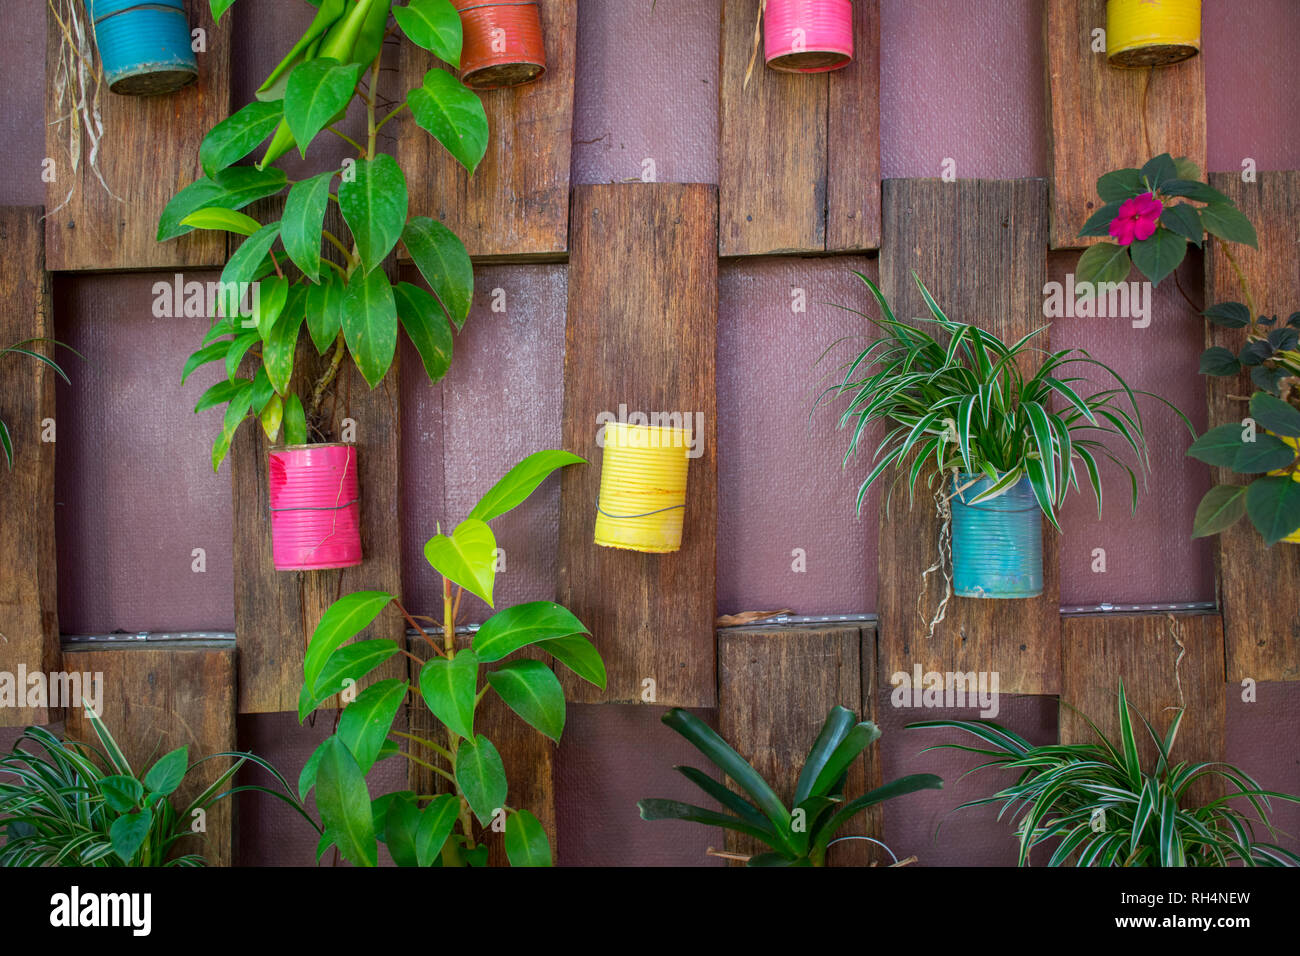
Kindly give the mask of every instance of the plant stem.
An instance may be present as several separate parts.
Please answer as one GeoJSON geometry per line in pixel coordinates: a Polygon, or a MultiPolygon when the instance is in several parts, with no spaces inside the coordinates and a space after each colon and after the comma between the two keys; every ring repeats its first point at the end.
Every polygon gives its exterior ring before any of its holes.
{"type": "Polygon", "coordinates": [[[435,773],[454,783],[454,779],[451,774],[441,768],[420,759],[406,751],[396,751],[404,756],[410,761],[435,773]]]}
{"type": "Polygon", "coordinates": [[[357,259],[353,254],[340,239],[327,229],[322,229],[323,236],[345,256],[349,267],[355,266],[357,259]]]}
{"type": "Polygon", "coordinates": [[[381,129],[392,119],[402,111],[408,105],[404,102],[390,111],[378,124],[376,128],[376,132],[381,129]]]}
{"type": "Polygon", "coordinates": [[[314,387],[310,409],[310,417],[314,419],[318,414],[325,392],[337,376],[343,357],[346,346],[344,335],[341,328],[335,342],[332,357],[329,365],[314,387]]]}
{"type": "Polygon", "coordinates": [[[355,148],[360,153],[364,153],[363,147],[354,139],[331,126],[327,126],[326,130],[332,133],[345,141],[355,148]]]}
{"type": "Polygon", "coordinates": [[[392,730],[392,734],[418,743],[436,752],[447,759],[451,759],[451,753],[433,741],[413,734],[392,730]]]}

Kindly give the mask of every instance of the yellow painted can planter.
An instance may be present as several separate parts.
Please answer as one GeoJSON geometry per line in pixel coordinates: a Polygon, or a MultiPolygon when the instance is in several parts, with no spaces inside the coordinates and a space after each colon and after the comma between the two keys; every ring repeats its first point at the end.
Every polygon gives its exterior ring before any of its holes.
{"type": "Polygon", "coordinates": [[[1108,0],[1106,34],[1108,59],[1112,66],[1127,68],[1169,65],[1190,58],[1199,52],[1201,44],[1201,0],[1108,0]]]}
{"type": "MultiPolygon", "coordinates": [[[[1282,543],[1300,544],[1300,527],[1296,531],[1286,537],[1281,539],[1282,543]]],[[[1300,439],[1278,436],[1284,443],[1294,448],[1300,449],[1300,439]]],[[[1300,482],[1300,472],[1291,474],[1294,481],[1300,482]]],[[[1283,471],[1270,472],[1270,475],[1280,475],[1285,473],[1283,471]]]]}
{"type": "Polygon", "coordinates": [[[689,432],[685,429],[616,423],[604,425],[604,450],[594,538],[596,545],[652,553],[668,553],[680,550],[684,517],[688,462],[689,432]]]}

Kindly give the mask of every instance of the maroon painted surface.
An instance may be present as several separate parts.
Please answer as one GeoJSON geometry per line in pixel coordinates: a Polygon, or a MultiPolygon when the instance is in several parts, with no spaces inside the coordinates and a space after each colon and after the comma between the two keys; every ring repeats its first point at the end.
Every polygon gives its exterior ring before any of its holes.
{"type": "MultiPolygon", "coordinates": [[[[1226,685],[1226,761],[1237,765],[1256,780],[1263,789],[1300,796],[1300,752],[1296,745],[1297,716],[1300,712],[1300,682],[1269,682],[1255,685],[1255,702],[1243,701],[1244,687],[1233,684],[1226,685]]],[[[1262,828],[1256,828],[1256,840],[1275,842],[1292,851],[1300,853],[1300,803],[1274,800],[1272,824],[1287,835],[1273,841],[1262,828]]],[[[1251,808],[1245,804],[1239,808],[1252,817],[1251,808]]]]}
{"type": "MultiPolygon", "coordinates": [[[[438,577],[423,558],[423,546],[440,524],[445,534],[466,517],[478,499],[517,462],[537,451],[560,447],[563,391],[563,355],[568,271],[561,265],[486,266],[477,269],[474,305],[464,330],[456,336],[452,368],[437,390],[430,386],[413,355],[404,375],[404,472],[406,479],[404,586],[412,610],[441,617],[442,609],[438,577]],[[411,482],[421,491],[412,495],[411,482]]],[[[498,546],[505,551],[505,568],[497,574],[494,597],[497,608],[555,597],[555,548],[559,519],[559,480],[552,476],[522,506],[492,522],[498,546]]],[[[460,623],[482,622],[492,612],[482,601],[468,594],[461,604],[460,623]]]]}
{"type": "MultiPolygon", "coordinates": [[[[45,200],[45,184],[41,177],[41,165],[45,154],[44,79],[43,65],[45,60],[45,0],[22,0],[22,11],[5,11],[18,14],[6,18],[5,28],[0,34],[0,71],[4,81],[0,91],[0,143],[5,144],[3,154],[8,174],[0,178],[0,205],[42,205],[45,200]]],[[[6,7],[19,5],[13,0],[6,7]]]]}
{"type": "MultiPolygon", "coordinates": [[[[1210,540],[1190,538],[1196,507],[1211,484],[1209,469],[1185,454],[1193,439],[1174,413],[1153,399],[1138,397],[1152,463],[1145,489],[1140,480],[1137,513],[1132,512],[1129,480],[1119,467],[1104,459],[1100,464],[1103,492],[1103,516],[1098,520],[1097,505],[1079,464],[1081,492],[1071,494],[1060,516],[1061,605],[1215,601],[1213,554],[1210,540]],[[1104,573],[1094,568],[1104,558],[1104,573]]],[[[1199,435],[1206,427],[1205,377],[1195,374],[1203,347],[1203,321],[1180,295],[1171,276],[1152,292],[1150,326],[1135,329],[1132,318],[1050,318],[1052,349],[1081,348],[1109,366],[1130,385],[1159,395],[1186,413],[1199,435]]],[[[1064,252],[1049,256],[1049,281],[1064,283],[1078,261],[1078,253],[1064,252]]],[[[1185,262],[1178,272],[1183,288],[1200,301],[1201,275],[1199,260],[1185,262]]],[[[1079,365],[1072,374],[1087,375],[1095,390],[1115,387],[1102,370],[1079,365]]],[[[1121,459],[1133,463],[1133,454],[1118,438],[1108,444],[1121,459]]]]}
{"type": "MultiPolygon", "coordinates": [[[[570,705],[563,744],[556,752],[555,781],[557,796],[558,864],[563,865],[602,866],[677,866],[724,865],[706,855],[708,847],[723,849],[722,830],[680,821],[642,821],[635,803],[641,798],[659,797],[712,806],[711,802],[691,783],[672,769],[676,764],[711,770],[706,759],[680,736],[659,721],[666,708],[646,705],[596,705],[570,705]]],[[[696,709],[695,714],[716,728],[716,711],[696,709]]]]}
{"type": "Polygon", "coordinates": [[[1204,0],[1202,11],[1202,32],[1206,90],[1208,166],[1212,171],[1242,171],[1242,160],[1252,158],[1259,170],[1286,170],[1300,168],[1300,85],[1294,78],[1295,51],[1300,50],[1300,18],[1295,0],[1252,0],[1246,5],[1237,0],[1204,0]]]}
{"type": "Polygon", "coordinates": [[[880,97],[882,178],[940,177],[945,159],[953,159],[957,178],[1014,178],[1047,176],[1042,0],[999,0],[994,4],[940,0],[881,0],[881,64],[880,97]]]}
{"type": "Polygon", "coordinates": [[[719,274],[718,368],[719,522],[717,556],[719,613],[788,608],[800,615],[875,610],[877,500],[874,488],[858,519],[854,509],[858,485],[871,467],[868,459],[841,465],[849,433],[836,430],[839,408],[829,404],[810,417],[819,392],[836,379],[836,371],[866,345],[867,323],[861,317],[829,303],[866,311],[869,292],[854,271],[876,278],[876,261],[858,257],[788,258],[725,262],[719,274]],[[817,361],[833,343],[851,336],[821,361],[817,361]],[[806,311],[794,312],[801,299],[806,311]]]}
{"type": "Polygon", "coordinates": [[[652,11],[650,1],[579,0],[571,181],[578,185],[643,179],[646,159],[654,160],[654,181],[717,183],[717,118],[720,0],[655,0],[652,11]]]}
{"type": "MultiPolygon", "coordinates": [[[[55,335],[87,358],[63,361],[73,384],[57,383],[56,523],[60,627],[66,633],[160,631],[234,628],[231,505],[228,462],[217,475],[211,469],[211,445],[221,425],[222,410],[191,411],[201,394],[225,373],[217,362],[197,370],[182,389],[180,379],[186,356],[199,346],[209,321],[205,318],[157,318],[152,312],[154,282],[173,282],[172,274],[61,277],[54,285],[55,335]],[[192,571],[196,547],[206,552],[206,571],[192,571]]],[[[187,280],[216,280],[214,272],[187,273],[187,280]]]]}

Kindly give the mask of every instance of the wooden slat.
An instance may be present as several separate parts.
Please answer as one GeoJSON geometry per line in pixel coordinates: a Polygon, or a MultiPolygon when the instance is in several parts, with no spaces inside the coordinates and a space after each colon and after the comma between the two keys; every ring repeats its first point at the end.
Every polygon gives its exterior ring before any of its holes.
{"type": "MultiPolygon", "coordinates": [[[[850,708],[864,720],[875,720],[875,628],[792,626],[718,630],[719,732],[772,786],[789,806],[802,765],[831,707],[838,705],[850,708]]],[[[851,799],[881,785],[881,770],[875,744],[850,768],[845,787],[845,799],[851,799]]],[[[838,865],[868,865],[884,856],[867,841],[848,841],[833,848],[828,861],[838,865]]],[[[881,837],[881,807],[872,807],[839,834],[881,837]]],[[[727,851],[747,855],[765,851],[757,840],[727,831],[727,851]]]]}
{"type": "Polygon", "coordinates": [[[1131,615],[1087,615],[1062,619],[1062,703],[1060,714],[1061,743],[1091,743],[1096,739],[1081,714],[1092,720],[1112,741],[1119,733],[1117,693],[1122,678],[1144,769],[1153,768],[1157,750],[1137,715],[1142,714],[1164,738],[1176,707],[1186,707],[1172,754],[1176,762],[1221,761],[1225,754],[1225,716],[1223,622],[1219,614],[1177,615],[1155,613],[1131,615]]]}
{"type": "MultiPolygon", "coordinates": [[[[1300,546],[1282,542],[1268,548],[1247,518],[1217,536],[1217,563],[1227,651],[1228,680],[1300,680],[1300,558],[1300,546]]],[[[1300,307],[1300,237],[1296,224],[1300,219],[1300,171],[1260,172],[1256,183],[1243,183],[1238,174],[1213,174],[1209,182],[1232,198],[1256,227],[1259,250],[1236,244],[1232,248],[1261,313],[1280,316],[1282,322],[1300,307]]],[[[1245,373],[1235,379],[1206,377],[1210,427],[1242,420],[1249,415],[1248,402],[1232,396],[1249,396],[1256,390],[1245,373]]],[[[1244,301],[1235,273],[1217,242],[1207,248],[1205,259],[1206,302],[1244,301]]],[[[1207,345],[1225,346],[1236,353],[1245,343],[1245,331],[1224,329],[1207,323],[1207,345]]],[[[1215,468],[1215,483],[1246,483],[1246,477],[1215,468]]]]}
{"type": "Polygon", "coordinates": [[[1192,159],[1202,171],[1206,169],[1206,125],[1204,59],[1200,54],[1171,67],[1131,70],[1110,67],[1104,51],[1094,53],[1092,30],[1106,27],[1106,0],[1048,0],[1045,12],[1045,56],[1050,119],[1048,127],[1052,190],[1051,248],[1077,248],[1100,240],[1076,238],[1085,221],[1099,206],[1095,182],[1104,173],[1117,168],[1140,166],[1148,159],[1163,152],[1192,159]]]}
{"type": "MultiPolygon", "coordinates": [[[[577,0],[541,0],[540,7],[548,69],[540,80],[519,87],[480,92],[488,117],[490,134],[487,155],[471,178],[446,150],[408,116],[401,118],[398,149],[408,180],[411,213],[434,217],[456,232],[476,259],[522,260],[553,257],[567,250],[577,12],[577,0]]],[[[419,86],[425,73],[436,64],[433,55],[406,41],[401,45],[400,92],[419,86]]]]}
{"type": "MultiPolygon", "coordinates": [[[[271,446],[259,424],[245,421],[235,436],[230,453],[233,501],[235,608],[239,661],[239,713],[296,711],[302,680],[303,652],[324,611],[343,594],[364,590],[379,590],[401,595],[400,453],[401,352],[400,348],[385,379],[372,391],[348,357],[344,359],[331,394],[322,402],[322,433],[311,435],[313,441],[341,440],[346,419],[353,421],[360,481],[362,565],[341,570],[282,572],[273,567],[269,513],[268,454],[271,446]]],[[[329,354],[319,356],[304,329],[299,341],[291,387],[309,396],[311,386],[329,362],[329,354]]],[[[390,606],[357,639],[380,637],[401,641],[406,629],[401,615],[390,606]]],[[[395,658],[363,683],[402,675],[406,668],[395,658]]],[[[272,221],[278,199],[256,204],[250,212],[261,221],[272,221]]],[[[330,209],[326,226],[339,234],[338,212],[330,209]]],[[[251,359],[247,361],[243,374],[251,374],[251,359]]],[[[385,268],[396,269],[391,259],[385,268]]]]}
{"type": "MultiPolygon", "coordinates": [[[[30,673],[56,670],[59,654],[57,612],[54,494],[55,443],[42,441],[43,421],[55,417],[54,372],[46,365],[28,356],[5,355],[0,373],[0,419],[9,429],[15,458],[12,470],[0,464],[0,575],[0,672],[10,674],[17,683],[20,667],[30,673]]],[[[53,323],[39,207],[0,207],[0,241],[5,253],[0,258],[0,349],[31,338],[53,338],[53,323]]],[[[48,707],[5,706],[0,706],[0,726],[43,724],[55,718],[48,707]]],[[[30,346],[51,355],[49,345],[30,346]]],[[[54,358],[67,366],[66,354],[54,358]]]]}
{"type": "Polygon", "coordinates": [[[713,622],[716,612],[715,543],[716,534],[715,373],[717,306],[717,193],[711,185],[639,184],[581,186],[575,190],[566,336],[563,447],[587,458],[589,466],[565,469],[562,476],[558,599],[588,626],[610,674],[606,693],[563,674],[570,699],[585,702],[648,702],[676,706],[712,707],[716,695],[713,622]],[[596,444],[597,416],[602,412],[617,414],[622,403],[629,411],[703,413],[703,455],[690,461],[682,549],[676,553],[657,555],[599,547],[592,543],[602,455],[596,444]],[[643,699],[646,679],[655,681],[655,701],[643,699]]]}
{"type": "MultiPolygon", "coordinates": [[[[949,317],[989,329],[1010,343],[1041,324],[1042,292],[1046,276],[1046,187],[1042,180],[985,181],[887,180],[884,185],[884,237],[880,259],[881,287],[899,318],[928,314],[911,275],[914,269],[949,317]]],[[[941,523],[933,500],[920,492],[911,510],[901,485],[887,514],[882,494],[879,539],[879,565],[890,570],[880,578],[879,601],[882,672],[911,671],[918,662],[926,672],[998,671],[1003,693],[1055,694],[1059,680],[1057,539],[1049,522],[1043,521],[1044,594],[1027,600],[951,598],[945,619],[930,638],[918,607],[923,571],[936,562],[941,523]]],[[[930,574],[921,608],[928,622],[945,590],[941,575],[930,574]]],[[[1040,348],[1048,347],[1045,334],[1037,341],[1040,348]]]]}
{"type": "Polygon", "coordinates": [[[854,4],[854,33],[855,55],[853,64],[828,76],[827,187],[826,250],[839,252],[878,249],[880,242],[879,22],[879,0],[858,0],[854,4]]]}
{"type": "Polygon", "coordinates": [[[223,233],[199,231],[161,245],[155,239],[159,215],[171,196],[202,174],[197,151],[206,132],[230,113],[230,17],[214,26],[207,0],[185,0],[191,27],[206,30],[207,51],[198,55],[199,81],[172,95],[146,97],[112,94],[104,81],[99,96],[104,132],[98,155],[99,168],[116,198],[107,192],[90,167],[89,144],[84,144],[77,172],[72,169],[68,144],[73,128],[72,121],[54,124],[72,108],[69,93],[60,101],[55,83],[61,31],[52,13],[47,10],[46,95],[46,156],[55,160],[56,177],[46,185],[46,207],[52,211],[46,221],[47,264],[50,271],[107,270],[217,266],[225,262],[226,245],[223,233]]]}
{"type": "MultiPolygon", "coordinates": [[[[64,667],[70,672],[100,675],[101,715],[109,731],[119,743],[137,775],[141,777],[157,758],[181,745],[188,745],[190,764],[213,753],[236,750],[235,677],[234,647],[139,644],[122,647],[64,650],[64,667]]],[[[179,853],[200,852],[211,865],[229,866],[232,862],[234,801],[225,798],[208,810],[203,838],[188,838],[177,844],[179,853]]],[[[173,803],[180,809],[230,766],[230,760],[210,760],[188,776],[173,803]]],[[[82,708],[68,708],[68,736],[100,747],[82,708]]]]}
{"type": "Polygon", "coordinates": [[[739,0],[722,5],[719,93],[719,254],[723,256],[779,253],[865,250],[879,245],[879,0],[859,0],[855,5],[855,59],[852,65],[830,73],[793,75],[766,68],[761,48],[747,87],[743,82],[752,49],[759,0],[739,0]]]}
{"type": "MultiPolygon", "coordinates": [[[[553,772],[554,744],[511,711],[495,692],[488,692],[476,713],[475,732],[491,740],[501,755],[508,783],[508,803],[512,808],[528,810],[537,817],[550,837],[553,859],[558,859],[558,850],[553,772]]],[[[410,733],[445,745],[445,731],[425,705],[410,707],[410,733]]],[[[450,785],[444,778],[414,763],[409,763],[409,785],[418,794],[449,793],[450,785]]],[[[504,846],[504,834],[475,825],[478,840],[489,845],[489,859],[492,866],[509,866],[504,846]]],[[[409,641],[408,649],[422,659],[430,658],[432,650],[418,637],[409,641]]],[[[446,762],[417,745],[412,745],[421,757],[447,770],[446,762]]],[[[410,679],[418,686],[418,672],[412,661],[410,679]]],[[[511,658],[529,656],[550,661],[548,657],[538,654],[521,654],[511,658]]],[[[469,646],[469,637],[458,637],[458,646],[469,646]]]]}

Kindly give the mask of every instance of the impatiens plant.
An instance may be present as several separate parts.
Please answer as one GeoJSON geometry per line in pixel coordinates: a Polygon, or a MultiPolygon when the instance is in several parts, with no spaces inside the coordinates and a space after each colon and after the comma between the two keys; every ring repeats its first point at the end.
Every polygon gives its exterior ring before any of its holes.
{"type": "Polygon", "coordinates": [[[1114,240],[1093,245],[1082,254],[1076,268],[1076,283],[1117,283],[1126,280],[1132,266],[1157,286],[1184,261],[1188,243],[1201,247],[1207,234],[1226,244],[1231,242],[1257,246],[1255,229],[1228,196],[1201,181],[1198,166],[1184,158],[1175,159],[1168,152],[1152,159],[1140,168],[1127,168],[1106,173],[1097,180],[1097,191],[1104,204],[1085,222],[1080,237],[1107,237],[1114,240]]]}
{"type": "Polygon", "coordinates": [[[719,735],[691,713],[674,707],[663,716],[661,721],[681,735],[742,790],[743,794],[693,766],[675,768],[723,809],[713,810],[674,800],[652,797],[637,802],[643,820],[683,820],[731,830],[754,838],[770,849],[747,859],[746,866],[824,866],[829,846],[836,840],[836,834],[863,810],[893,798],[924,789],[942,789],[942,779],[932,774],[910,774],[847,800],[844,791],[849,769],[859,756],[880,737],[880,729],[870,721],[859,722],[853,711],[839,705],[832,708],[798,775],[791,807],[781,800],[772,786],[719,735]]]}
{"type": "MultiPolygon", "coordinates": [[[[380,129],[407,112],[472,174],[485,154],[489,130],[482,102],[449,71],[435,67],[394,106],[378,90],[384,39],[396,31],[454,68],[460,63],[462,23],[450,0],[414,0],[394,8],[391,0],[312,0],[318,11],[306,30],[256,92],[256,99],[210,130],[198,150],[204,175],[177,194],[162,212],[157,239],[164,242],[198,229],[222,230],[245,238],[222,271],[220,314],[184,368],[182,380],[205,363],[223,362],[226,376],[201,396],[195,410],[224,405],[227,411],[211,457],[215,470],[227,454],[236,428],[248,417],[257,417],[270,441],[283,434],[286,445],[330,438],[322,406],[347,355],[372,389],[393,365],[400,325],[416,348],[428,377],[435,382],[447,372],[452,354],[452,325],[461,330],[470,309],[473,284],[471,261],[460,239],[447,226],[425,216],[409,216],[406,178],[395,158],[378,147],[380,129]],[[356,155],[295,182],[271,164],[295,146],[302,156],[324,131],[353,146],[356,155]],[[407,282],[392,283],[382,265],[400,240],[432,292],[407,282]],[[304,327],[317,353],[328,357],[310,381],[294,386],[295,355],[304,327]],[[286,193],[278,219],[265,223],[239,211],[253,202],[286,193]],[[356,140],[340,126],[355,99],[365,107],[365,134],[356,140]],[[253,283],[259,283],[249,317],[243,318],[236,302],[253,283]],[[350,236],[325,227],[326,212],[336,206],[350,236]],[[270,137],[270,142],[255,165],[236,165],[270,137]],[[242,371],[246,357],[253,360],[252,372],[242,371]]],[[[234,0],[210,0],[214,16],[220,17],[234,0]]]]}
{"type": "Polygon", "coordinates": [[[377,864],[377,842],[384,842],[399,866],[482,866],[489,853],[476,828],[503,823],[506,855],[513,866],[549,866],[553,859],[545,829],[530,810],[509,806],[506,770],[496,746],[475,726],[478,709],[490,689],[525,722],[558,744],[565,723],[566,703],[559,680],[547,663],[527,656],[497,663],[525,648],[536,647],[600,689],[606,685],[606,670],[582,623],[567,609],[551,601],[536,601],[500,610],[479,626],[467,648],[456,646],[456,624],[462,593],[468,591],[492,606],[498,545],[488,523],[522,503],[555,469],[585,461],[569,452],[553,450],[534,453],[513,468],[485,494],[449,536],[440,531],[425,545],[425,557],[443,579],[442,641],[438,644],[392,594],[370,591],[348,594],[326,610],[306,650],[299,716],[301,721],[320,705],[401,652],[418,665],[417,687],[402,679],[384,679],[371,684],[342,709],[335,732],[312,754],[299,779],[302,798],[314,787],[325,831],[319,853],[335,844],[345,859],[363,867],[377,864]],[[444,793],[422,794],[406,789],[372,798],[365,778],[378,761],[398,754],[442,780],[444,793]],[[397,608],[433,654],[427,660],[403,650],[394,640],[370,639],[347,643],[391,604],[397,608]],[[425,706],[445,731],[441,741],[393,729],[393,723],[409,695],[415,707],[425,706]]]}

